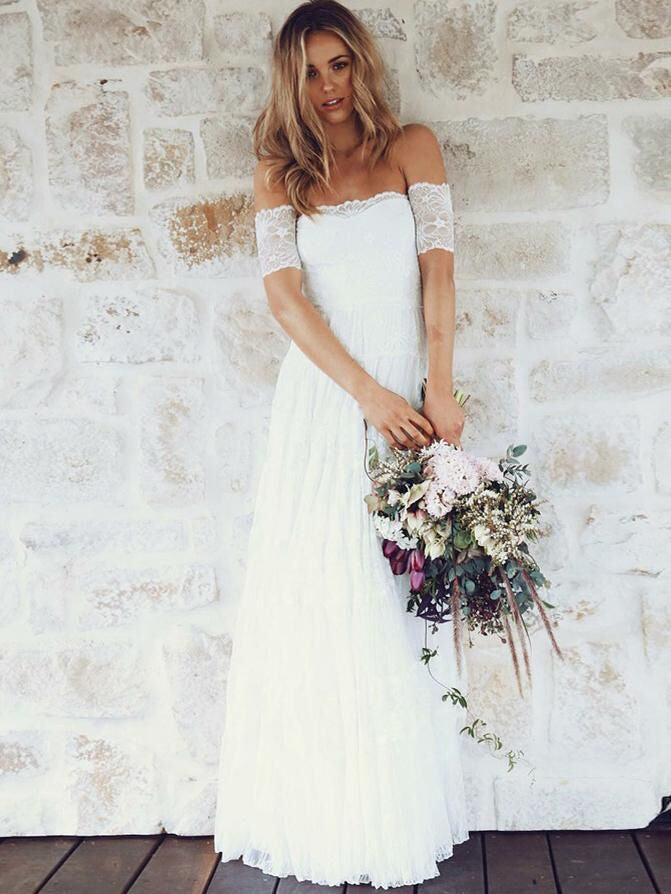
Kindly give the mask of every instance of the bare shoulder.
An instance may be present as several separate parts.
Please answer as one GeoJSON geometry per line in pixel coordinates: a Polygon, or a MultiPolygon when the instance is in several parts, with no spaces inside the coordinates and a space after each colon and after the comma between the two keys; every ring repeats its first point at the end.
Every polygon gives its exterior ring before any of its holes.
{"type": "Polygon", "coordinates": [[[429,126],[421,123],[410,123],[403,126],[403,136],[399,141],[399,153],[398,157],[408,185],[420,181],[439,183],[447,181],[447,177],[442,152],[439,141],[434,132],[429,126]]]}
{"type": "Polygon", "coordinates": [[[253,182],[255,211],[280,206],[278,205],[289,204],[289,200],[285,189],[283,185],[276,185],[271,188],[268,184],[267,179],[267,175],[269,168],[268,160],[262,159],[257,161],[255,169],[253,182]]]}

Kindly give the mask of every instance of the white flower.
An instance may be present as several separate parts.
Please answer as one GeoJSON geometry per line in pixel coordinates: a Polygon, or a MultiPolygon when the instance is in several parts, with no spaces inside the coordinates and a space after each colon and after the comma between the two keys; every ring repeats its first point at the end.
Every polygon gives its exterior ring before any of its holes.
{"type": "Polygon", "coordinates": [[[375,514],[373,517],[375,529],[382,538],[390,540],[396,543],[402,548],[409,549],[416,547],[418,542],[416,538],[408,538],[402,528],[402,524],[399,519],[394,519],[384,515],[375,514]]]}

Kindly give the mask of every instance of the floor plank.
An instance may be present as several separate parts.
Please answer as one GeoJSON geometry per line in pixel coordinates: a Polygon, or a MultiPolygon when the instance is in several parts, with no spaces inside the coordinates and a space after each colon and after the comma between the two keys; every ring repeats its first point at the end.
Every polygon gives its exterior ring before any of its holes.
{"type": "Polygon", "coordinates": [[[486,894],[481,832],[472,831],[466,841],[454,846],[453,856],[438,863],[439,876],[425,881],[418,886],[418,894],[486,894]]]}
{"type": "Polygon", "coordinates": [[[323,886],[315,884],[309,881],[299,881],[293,876],[289,876],[280,879],[276,894],[344,894],[345,884],[334,886],[323,886]]]}
{"type": "Polygon", "coordinates": [[[554,831],[547,833],[554,858],[560,887],[562,894],[656,894],[630,832],[619,831],[554,831]]]}
{"type": "Polygon", "coordinates": [[[192,894],[201,894],[206,890],[211,877],[219,860],[219,856],[214,850],[212,837],[186,837],[167,835],[156,850],[138,878],[129,890],[128,894],[192,894]]]}
{"type": "Polygon", "coordinates": [[[634,832],[634,836],[640,847],[660,894],[671,894],[671,826],[663,828],[638,830],[634,832]]]}
{"type": "Polygon", "coordinates": [[[531,831],[508,832],[484,832],[484,847],[488,894],[525,894],[529,892],[536,894],[557,894],[548,842],[544,831],[531,831]]]}
{"type": "Polygon", "coordinates": [[[207,894],[273,894],[278,881],[276,877],[264,873],[258,868],[244,864],[241,859],[223,861],[219,860],[218,866],[207,890],[207,894]]]}
{"type": "Polygon", "coordinates": [[[92,887],[92,879],[95,879],[95,894],[120,894],[133,881],[157,846],[157,836],[126,836],[122,837],[106,836],[85,838],[40,890],[40,894],[90,894],[92,887]]]}
{"type": "Polygon", "coordinates": [[[47,836],[33,837],[5,838],[0,845],[0,876],[3,894],[33,894],[45,881],[54,870],[79,844],[81,838],[68,836],[47,836]]]}

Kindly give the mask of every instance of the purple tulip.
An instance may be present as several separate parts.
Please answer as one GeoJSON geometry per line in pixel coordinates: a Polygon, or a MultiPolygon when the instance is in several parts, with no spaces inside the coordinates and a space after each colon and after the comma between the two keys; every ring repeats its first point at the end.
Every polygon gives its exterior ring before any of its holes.
{"type": "Polygon", "coordinates": [[[423,585],[425,579],[425,575],[423,571],[419,570],[412,570],[410,573],[410,586],[411,590],[415,591],[419,591],[423,585]]]}
{"type": "Polygon", "coordinates": [[[410,554],[410,564],[409,566],[411,571],[422,571],[425,563],[425,556],[422,550],[418,548],[413,548],[410,554]]]}
{"type": "Polygon", "coordinates": [[[391,540],[384,539],[382,544],[383,552],[386,558],[390,559],[397,555],[401,549],[398,544],[391,540]]]}
{"type": "Polygon", "coordinates": [[[408,570],[409,550],[401,549],[398,555],[395,556],[390,560],[392,571],[395,575],[402,575],[408,570]]]}

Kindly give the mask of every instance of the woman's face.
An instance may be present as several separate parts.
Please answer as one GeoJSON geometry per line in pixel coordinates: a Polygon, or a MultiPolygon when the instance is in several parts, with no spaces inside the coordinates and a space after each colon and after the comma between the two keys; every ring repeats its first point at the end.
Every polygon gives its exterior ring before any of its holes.
{"type": "Polygon", "coordinates": [[[315,109],[325,124],[339,123],[347,119],[353,110],[351,76],[352,56],[347,46],[339,36],[329,31],[316,31],[308,34],[306,40],[307,60],[308,64],[306,76],[308,93],[315,109]],[[330,100],[340,100],[331,106],[325,104],[330,100]]]}

